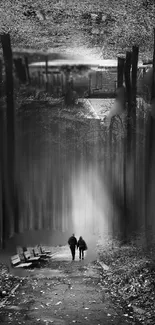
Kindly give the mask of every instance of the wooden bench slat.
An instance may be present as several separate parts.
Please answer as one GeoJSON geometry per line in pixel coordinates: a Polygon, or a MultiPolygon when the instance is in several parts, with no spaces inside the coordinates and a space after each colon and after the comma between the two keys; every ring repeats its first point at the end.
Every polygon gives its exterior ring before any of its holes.
{"type": "Polygon", "coordinates": [[[22,263],[18,265],[15,266],[15,268],[19,268],[22,267],[20,268],[28,267],[32,265],[31,261],[30,263],[22,263]]]}
{"type": "Polygon", "coordinates": [[[17,254],[11,257],[11,264],[16,268],[20,268],[21,266],[21,268],[30,266],[32,263],[31,262],[27,263],[21,263],[21,262],[20,258],[18,254],[17,254]]]}

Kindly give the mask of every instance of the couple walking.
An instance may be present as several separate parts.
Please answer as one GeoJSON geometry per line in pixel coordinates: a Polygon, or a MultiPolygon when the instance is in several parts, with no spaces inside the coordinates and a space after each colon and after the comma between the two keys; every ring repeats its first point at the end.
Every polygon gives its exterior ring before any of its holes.
{"type": "Polygon", "coordinates": [[[77,250],[79,247],[79,258],[81,261],[81,256],[83,260],[84,258],[84,251],[87,250],[87,246],[86,243],[82,237],[83,236],[80,236],[78,242],[74,234],[69,238],[68,243],[69,244],[72,256],[72,260],[76,259],[75,258],[75,249],[77,245],[77,250]]]}

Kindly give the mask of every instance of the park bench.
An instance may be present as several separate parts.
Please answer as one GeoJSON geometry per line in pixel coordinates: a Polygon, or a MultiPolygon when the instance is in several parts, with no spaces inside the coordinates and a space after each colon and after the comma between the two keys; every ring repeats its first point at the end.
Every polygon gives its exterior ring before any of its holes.
{"type": "Polygon", "coordinates": [[[50,258],[50,255],[49,255],[45,253],[41,253],[40,249],[38,247],[34,247],[33,249],[33,253],[35,257],[39,257],[38,256],[43,260],[48,259],[46,258],[50,258]]]}
{"type": "MultiPolygon", "coordinates": [[[[31,259],[33,258],[34,261],[34,257],[36,262],[40,257],[40,260],[45,261],[43,260],[48,259],[52,257],[51,252],[46,250],[40,246],[39,245],[33,248],[30,248],[17,246],[17,254],[19,254],[20,258],[25,261],[26,260],[27,262],[27,256],[26,257],[25,259],[25,252],[27,252],[29,252],[31,259]],[[36,258],[37,256],[37,260],[36,258]]],[[[28,254],[26,253],[26,255],[28,254]]]]}
{"type": "Polygon", "coordinates": [[[21,262],[25,262],[25,258],[23,252],[23,248],[21,246],[17,246],[16,249],[16,253],[19,255],[21,262]]]}
{"type": "Polygon", "coordinates": [[[40,256],[32,256],[30,251],[26,250],[28,251],[23,251],[23,254],[26,262],[30,262],[29,261],[33,263],[41,262],[40,261],[40,256]]]}
{"type": "Polygon", "coordinates": [[[33,264],[33,266],[37,266],[36,264],[38,263],[40,267],[40,262],[46,262],[49,257],[50,259],[50,255],[48,258],[46,254],[38,254],[40,253],[38,248],[37,247],[33,248],[27,247],[22,247],[18,246],[17,249],[17,253],[21,256],[21,260],[27,261],[31,260],[31,261],[33,264]],[[26,256],[25,254],[26,251],[26,256]],[[19,253],[20,251],[20,255],[19,253]]]}
{"type": "Polygon", "coordinates": [[[32,264],[32,262],[23,262],[25,263],[21,262],[21,260],[18,254],[17,254],[11,257],[11,265],[15,268],[26,268],[31,266],[32,264]]]}
{"type": "Polygon", "coordinates": [[[39,248],[41,253],[44,254],[52,255],[51,254],[53,253],[49,250],[46,250],[45,248],[40,245],[38,245],[38,249],[39,248]]]}
{"type": "Polygon", "coordinates": [[[21,261],[25,262],[25,258],[24,253],[26,251],[28,251],[32,257],[33,255],[33,250],[29,248],[25,247],[17,246],[16,250],[18,255],[19,255],[19,256],[21,260],[21,261]]]}

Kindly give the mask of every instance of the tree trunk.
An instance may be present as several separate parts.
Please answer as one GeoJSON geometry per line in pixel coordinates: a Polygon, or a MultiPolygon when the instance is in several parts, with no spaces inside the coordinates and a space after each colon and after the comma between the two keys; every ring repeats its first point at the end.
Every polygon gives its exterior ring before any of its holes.
{"type": "Polygon", "coordinates": [[[154,107],[155,95],[154,91],[155,87],[155,28],[154,30],[154,43],[153,64],[152,86],[151,98],[152,100],[152,109],[151,113],[148,118],[146,128],[146,134],[145,155],[145,228],[146,240],[146,244],[148,248],[152,243],[152,234],[153,226],[154,222],[152,218],[152,215],[154,215],[154,194],[155,190],[154,177],[154,172],[155,156],[154,151],[155,153],[155,124],[154,107]]]}
{"type": "Polygon", "coordinates": [[[46,92],[48,92],[48,57],[46,57],[45,60],[45,66],[46,80],[46,92]]]}
{"type": "Polygon", "coordinates": [[[123,242],[126,243],[128,239],[129,231],[129,204],[127,198],[127,163],[128,165],[131,159],[131,141],[132,137],[131,130],[131,82],[130,77],[131,65],[131,61],[132,55],[131,57],[131,52],[127,52],[126,55],[125,67],[124,71],[125,77],[126,93],[127,103],[127,120],[126,122],[127,126],[126,133],[126,137],[124,140],[124,152],[123,177],[123,184],[124,190],[123,188],[124,194],[124,219],[123,223],[124,227],[124,233],[122,237],[123,238],[123,242]]]}
{"type": "Polygon", "coordinates": [[[25,65],[27,77],[27,79],[30,85],[31,81],[29,70],[28,59],[27,57],[24,58],[25,61],[25,65]]]}
{"type": "Polygon", "coordinates": [[[132,129],[132,156],[133,158],[131,164],[132,162],[133,174],[133,194],[132,198],[133,206],[133,213],[134,217],[132,221],[133,221],[133,230],[135,231],[137,227],[137,223],[136,219],[137,215],[136,210],[136,192],[137,194],[136,185],[136,175],[137,177],[136,168],[136,139],[136,117],[137,103],[136,98],[137,100],[137,78],[138,60],[139,48],[135,46],[134,45],[132,52],[132,87],[131,92],[132,100],[131,109],[132,129]]]}
{"type": "Polygon", "coordinates": [[[117,88],[118,88],[123,86],[124,69],[125,59],[123,58],[118,57],[118,61],[117,72],[117,88]]]}
{"type": "Polygon", "coordinates": [[[7,202],[7,206],[8,204],[10,209],[9,214],[9,218],[7,221],[8,225],[7,226],[6,236],[12,234],[14,230],[17,232],[19,231],[19,215],[18,206],[17,191],[15,181],[15,150],[16,152],[15,143],[15,109],[14,105],[13,86],[13,67],[12,54],[10,36],[9,34],[2,34],[1,37],[2,46],[5,65],[6,79],[6,100],[7,104],[6,115],[6,121],[7,143],[7,161],[6,168],[7,172],[6,179],[9,195],[9,202],[7,202]]]}
{"type": "Polygon", "coordinates": [[[23,63],[21,58],[16,58],[18,59],[14,59],[14,63],[16,70],[17,77],[18,77],[21,83],[26,83],[27,79],[26,70],[25,65],[23,63]]]}
{"type": "Polygon", "coordinates": [[[152,102],[155,98],[155,90],[154,92],[155,88],[155,27],[154,29],[154,45],[153,60],[153,78],[152,83],[151,96],[152,102]]]}
{"type": "MultiPolygon", "coordinates": [[[[109,180],[110,186],[114,187],[113,186],[113,158],[112,160],[113,156],[112,147],[113,147],[112,145],[112,141],[113,125],[113,118],[112,118],[109,130],[109,180]]],[[[111,232],[113,236],[113,229],[114,217],[113,213],[114,209],[113,208],[114,204],[113,197],[113,192],[112,190],[111,203],[111,209],[110,214],[111,214],[109,219],[111,219],[110,222],[111,232]]]]}
{"type": "Polygon", "coordinates": [[[5,247],[4,236],[4,228],[5,216],[3,206],[3,201],[5,197],[4,194],[4,179],[3,175],[4,175],[3,167],[4,151],[3,153],[4,145],[3,141],[4,139],[4,120],[2,102],[1,104],[2,98],[1,100],[2,94],[2,62],[0,59],[0,248],[4,248],[5,247]]]}

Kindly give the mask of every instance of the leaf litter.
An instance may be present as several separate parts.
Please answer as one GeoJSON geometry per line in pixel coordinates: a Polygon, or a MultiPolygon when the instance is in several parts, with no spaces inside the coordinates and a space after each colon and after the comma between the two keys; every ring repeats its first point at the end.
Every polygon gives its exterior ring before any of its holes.
{"type": "Polygon", "coordinates": [[[144,254],[143,250],[139,248],[131,246],[118,247],[112,248],[111,246],[103,248],[103,245],[98,245],[99,253],[99,259],[111,268],[107,271],[104,269],[101,270],[101,283],[104,290],[108,296],[113,301],[116,306],[121,307],[123,312],[124,317],[128,317],[134,321],[136,320],[140,322],[139,324],[151,325],[155,325],[155,264],[152,259],[148,256],[144,254]]]}

